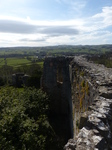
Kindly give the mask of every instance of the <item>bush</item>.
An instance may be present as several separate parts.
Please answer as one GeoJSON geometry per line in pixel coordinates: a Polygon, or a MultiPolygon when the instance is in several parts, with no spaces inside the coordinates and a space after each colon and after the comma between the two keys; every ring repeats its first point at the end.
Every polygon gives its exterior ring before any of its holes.
{"type": "Polygon", "coordinates": [[[6,87],[0,89],[0,149],[7,150],[43,150],[50,149],[48,150],[55,149],[59,149],[56,145],[56,136],[52,128],[49,123],[47,115],[49,108],[49,101],[45,93],[44,93],[40,90],[39,90],[32,88],[27,88],[20,91],[20,90],[13,88],[6,87]]]}

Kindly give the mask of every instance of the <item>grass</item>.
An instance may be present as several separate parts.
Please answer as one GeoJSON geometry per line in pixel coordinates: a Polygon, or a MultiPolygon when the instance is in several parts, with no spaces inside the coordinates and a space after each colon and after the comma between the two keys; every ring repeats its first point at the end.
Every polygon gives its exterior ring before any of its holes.
{"type": "MultiPolygon", "coordinates": [[[[7,65],[10,66],[17,67],[19,65],[29,64],[32,63],[28,60],[24,58],[7,58],[6,61],[7,65]]],[[[5,60],[3,58],[2,60],[0,59],[2,62],[1,61],[0,66],[4,65],[5,64],[5,60]]]]}
{"type": "MultiPolygon", "coordinates": [[[[7,65],[10,66],[14,67],[15,68],[19,67],[23,65],[30,65],[33,63],[31,61],[26,59],[27,58],[7,58],[6,61],[7,65]]],[[[0,67],[4,65],[5,65],[5,61],[4,58],[0,58],[0,67]]],[[[43,61],[39,61],[41,62],[36,62],[36,64],[39,64],[42,68],[43,66],[43,61]]]]}
{"type": "Polygon", "coordinates": [[[36,63],[36,64],[40,65],[42,67],[43,69],[43,63],[45,62],[41,61],[36,63]]]}

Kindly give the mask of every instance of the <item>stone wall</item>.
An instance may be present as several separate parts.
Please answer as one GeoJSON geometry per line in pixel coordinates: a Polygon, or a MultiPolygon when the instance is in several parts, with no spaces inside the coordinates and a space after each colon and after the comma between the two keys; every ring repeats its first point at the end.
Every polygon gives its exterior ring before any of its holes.
{"type": "Polygon", "coordinates": [[[72,107],[71,90],[71,86],[69,70],[69,64],[71,59],[70,58],[60,57],[47,57],[44,62],[44,66],[42,80],[42,89],[49,94],[50,98],[50,113],[51,123],[58,135],[64,137],[66,142],[69,138],[73,137],[73,131],[72,112],[72,107]]]}
{"type": "Polygon", "coordinates": [[[112,69],[106,68],[102,65],[93,64],[93,63],[87,61],[84,57],[80,56],[76,56],[72,62],[72,90],[73,110],[73,114],[74,138],[69,140],[67,144],[65,145],[64,149],[67,150],[111,150],[112,148],[112,69]]]}
{"type": "Polygon", "coordinates": [[[52,123],[56,125],[58,129],[58,133],[62,134],[68,142],[64,147],[65,150],[112,150],[112,69],[107,68],[102,65],[95,64],[87,61],[83,56],[77,56],[73,58],[57,57],[49,57],[45,59],[44,66],[42,81],[42,86],[43,90],[47,92],[50,96],[50,103],[52,123]]]}

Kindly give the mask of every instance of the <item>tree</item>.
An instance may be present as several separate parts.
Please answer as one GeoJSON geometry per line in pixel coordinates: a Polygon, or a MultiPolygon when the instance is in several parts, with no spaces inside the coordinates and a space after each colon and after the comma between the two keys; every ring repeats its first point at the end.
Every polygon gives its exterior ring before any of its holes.
{"type": "Polygon", "coordinates": [[[44,150],[48,149],[51,150],[60,149],[59,143],[58,145],[57,142],[57,137],[49,123],[48,118],[49,104],[49,100],[45,93],[44,93],[40,90],[39,90],[32,88],[28,88],[21,90],[23,91],[10,87],[0,88],[0,149],[9,150],[36,150],[36,149],[40,150],[44,150]]]}
{"type": "Polygon", "coordinates": [[[6,84],[10,84],[12,80],[11,81],[13,72],[13,67],[7,65],[3,65],[0,69],[0,75],[3,80],[4,83],[6,84]]]}

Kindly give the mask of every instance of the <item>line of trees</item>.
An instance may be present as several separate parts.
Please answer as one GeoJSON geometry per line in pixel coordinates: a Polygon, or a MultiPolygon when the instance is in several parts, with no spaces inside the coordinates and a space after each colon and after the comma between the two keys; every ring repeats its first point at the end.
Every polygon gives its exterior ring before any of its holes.
{"type": "Polygon", "coordinates": [[[108,52],[110,53],[99,55],[94,55],[88,59],[98,64],[102,64],[107,67],[110,68],[112,68],[112,52],[108,52]]]}
{"type": "Polygon", "coordinates": [[[27,66],[29,65],[23,65],[15,69],[11,66],[5,65],[3,65],[0,69],[0,86],[7,85],[12,85],[12,74],[17,73],[23,73],[29,75],[30,77],[28,81],[28,86],[33,86],[37,88],[40,88],[40,80],[42,73],[42,69],[39,65],[34,63],[34,64],[27,66]]]}

